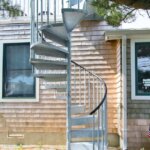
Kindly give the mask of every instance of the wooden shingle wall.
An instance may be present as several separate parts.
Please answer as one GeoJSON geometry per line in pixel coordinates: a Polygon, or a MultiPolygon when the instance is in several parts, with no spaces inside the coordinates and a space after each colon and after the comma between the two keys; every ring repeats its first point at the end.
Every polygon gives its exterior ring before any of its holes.
{"type": "MultiPolygon", "coordinates": [[[[65,140],[66,122],[65,117],[66,119],[66,105],[65,101],[59,100],[55,100],[53,96],[54,91],[47,90],[43,90],[42,87],[43,83],[44,82],[40,81],[40,97],[39,102],[6,102],[0,103],[0,111],[1,117],[0,121],[1,125],[0,130],[0,143],[5,144],[7,143],[12,144],[16,143],[29,144],[39,144],[37,143],[46,144],[54,143],[57,144],[65,144],[65,140]],[[16,132],[24,136],[24,138],[20,137],[8,137],[11,135],[16,132]]],[[[18,23],[16,24],[1,24],[0,27],[0,41],[4,42],[9,40],[10,42],[16,40],[16,44],[18,39],[19,40],[27,40],[27,38],[30,42],[30,24],[28,23],[18,23]]]]}
{"type": "MultiPolygon", "coordinates": [[[[53,143],[58,144],[65,144],[66,120],[66,106],[65,101],[61,100],[55,100],[53,96],[54,91],[42,89],[43,81],[40,81],[40,98],[39,102],[30,102],[26,103],[20,102],[15,103],[11,102],[7,103],[1,103],[0,106],[1,121],[0,134],[0,143],[5,144],[7,143],[12,144],[16,143],[29,144],[35,144],[39,143],[44,144],[49,144],[53,143]],[[24,138],[13,137],[8,137],[8,134],[16,131],[24,135],[24,138]]],[[[81,65],[88,69],[92,71],[96,74],[100,76],[106,81],[108,89],[108,123],[109,133],[118,133],[118,103],[119,105],[118,94],[119,70],[117,70],[117,64],[119,60],[117,58],[119,54],[116,49],[117,42],[105,42],[104,32],[112,28],[104,22],[92,21],[83,21],[80,26],[75,29],[72,34],[72,59],[81,65]]],[[[10,24],[0,25],[0,41],[10,40],[14,40],[23,39],[30,39],[30,27],[28,23],[18,23],[16,24],[10,24]]]]}
{"type": "Polygon", "coordinates": [[[117,42],[105,42],[105,38],[104,33],[106,30],[113,29],[104,22],[94,21],[83,21],[80,25],[80,26],[75,29],[72,34],[72,59],[81,65],[88,69],[92,71],[96,74],[101,77],[106,81],[108,89],[108,123],[109,133],[117,133],[118,118],[117,117],[117,85],[116,87],[117,79],[117,75],[116,77],[117,71],[117,63],[116,56],[117,58],[116,47],[117,42]]]}

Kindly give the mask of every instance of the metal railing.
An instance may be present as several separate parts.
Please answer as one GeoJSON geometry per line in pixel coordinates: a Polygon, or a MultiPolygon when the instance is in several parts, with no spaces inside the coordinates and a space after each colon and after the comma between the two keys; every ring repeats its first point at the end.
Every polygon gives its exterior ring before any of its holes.
{"type": "Polygon", "coordinates": [[[72,67],[71,71],[72,77],[71,76],[72,83],[71,81],[72,91],[71,98],[72,96],[72,104],[76,104],[84,105],[86,109],[85,110],[85,114],[89,114],[93,116],[94,120],[91,128],[93,129],[93,141],[92,139],[93,145],[93,150],[96,145],[98,146],[98,150],[106,150],[107,148],[107,87],[103,79],[102,79],[93,73],[86,69],[84,67],[73,61],[72,62],[72,67]],[[97,138],[95,138],[95,132],[97,132],[97,138]]]}
{"type": "Polygon", "coordinates": [[[84,5],[84,0],[1,0],[0,3],[0,16],[4,18],[14,17],[3,7],[3,3],[9,3],[7,4],[11,7],[15,7],[20,10],[20,12],[17,16],[31,17],[32,14],[31,13],[30,4],[33,3],[34,3],[34,8],[36,9],[32,10],[36,15],[37,17],[38,15],[39,20],[39,22],[42,15],[45,20],[47,19],[47,23],[49,23],[50,20],[56,21],[58,20],[59,22],[61,18],[62,20],[61,13],[61,9],[64,8],[68,8],[83,9],[84,5]]]}
{"type": "MultiPolygon", "coordinates": [[[[62,9],[65,8],[82,9],[86,9],[86,5],[85,1],[87,0],[32,0],[31,3],[31,26],[32,38],[31,43],[35,43],[39,38],[39,28],[44,25],[50,25],[54,23],[61,23],[63,19],[62,16],[62,9]]],[[[41,35],[41,39],[43,39],[42,33],[41,35]]]]}

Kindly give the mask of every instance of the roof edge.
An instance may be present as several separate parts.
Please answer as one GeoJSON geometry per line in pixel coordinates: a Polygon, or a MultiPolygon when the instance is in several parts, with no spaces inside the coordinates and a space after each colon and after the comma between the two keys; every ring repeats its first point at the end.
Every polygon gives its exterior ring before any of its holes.
{"type": "Polygon", "coordinates": [[[144,37],[142,36],[150,37],[150,28],[148,29],[121,29],[109,30],[105,31],[105,39],[106,41],[111,40],[115,40],[122,39],[122,36],[126,35],[128,37],[126,38],[144,37]]]}

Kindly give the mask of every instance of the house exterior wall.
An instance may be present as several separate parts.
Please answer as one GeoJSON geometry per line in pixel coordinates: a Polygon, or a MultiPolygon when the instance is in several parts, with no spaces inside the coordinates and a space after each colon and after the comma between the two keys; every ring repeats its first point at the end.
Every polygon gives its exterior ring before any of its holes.
{"type": "MultiPolygon", "coordinates": [[[[131,52],[130,54],[131,48],[131,40],[128,40],[127,43],[127,114],[128,112],[127,119],[128,117],[127,121],[128,127],[127,126],[128,136],[128,150],[139,150],[140,148],[144,148],[144,150],[149,150],[150,148],[150,138],[147,136],[149,128],[150,122],[150,102],[145,100],[132,100],[131,97],[131,59],[131,52]]],[[[133,67],[132,69],[134,69],[133,67]]]]}
{"type": "Polygon", "coordinates": [[[92,71],[97,75],[103,78],[105,81],[107,85],[108,89],[108,95],[107,99],[108,105],[108,120],[109,140],[109,144],[113,145],[117,144],[118,140],[116,143],[115,139],[118,139],[118,127],[118,106],[120,102],[119,101],[119,95],[120,91],[119,90],[117,94],[117,90],[120,88],[119,87],[116,82],[120,82],[119,74],[120,70],[121,69],[117,70],[117,63],[119,66],[120,59],[117,60],[117,55],[121,56],[120,55],[118,51],[119,51],[119,43],[115,41],[111,42],[105,42],[105,38],[104,33],[107,30],[113,29],[104,22],[94,21],[83,21],[80,25],[80,26],[75,29],[72,34],[72,59],[81,65],[88,69],[92,71]]]}
{"type": "MultiPolygon", "coordinates": [[[[42,89],[43,82],[42,80],[40,81],[39,102],[1,102],[0,105],[0,125],[0,144],[19,144],[17,143],[26,144],[40,144],[38,143],[45,144],[65,144],[66,140],[65,141],[66,120],[65,122],[66,114],[66,108],[65,101],[58,100],[54,100],[53,95],[54,91],[51,91],[42,89]],[[24,139],[23,137],[10,137],[11,134],[15,133],[24,135],[24,139]],[[60,137],[62,138],[57,138],[60,137]]],[[[30,40],[30,27],[29,23],[12,23],[14,24],[9,23],[7,24],[1,24],[0,27],[0,42],[10,41],[11,44],[11,41],[26,40],[30,40]]]]}
{"type": "MultiPolygon", "coordinates": [[[[44,83],[41,79],[40,81],[39,102],[10,102],[6,103],[4,102],[0,104],[1,123],[0,130],[0,144],[39,144],[52,144],[61,145],[65,144],[66,120],[66,102],[62,100],[54,100],[53,93],[55,92],[51,90],[45,90],[41,88],[44,83]],[[25,136],[23,137],[8,137],[10,133],[15,131],[25,136]]],[[[118,49],[118,42],[105,42],[104,32],[108,30],[113,28],[109,26],[104,22],[94,21],[83,21],[80,26],[75,29],[72,34],[72,59],[81,65],[88,69],[92,71],[96,74],[101,77],[106,81],[108,89],[108,125],[109,133],[113,135],[118,135],[118,106],[120,103],[119,99],[120,95],[119,86],[120,79],[119,75],[121,69],[117,70],[117,66],[120,60],[118,57],[119,53],[117,49],[118,49]]],[[[30,38],[30,27],[28,23],[10,23],[6,24],[0,24],[0,41],[11,40],[16,40],[20,39],[24,40],[30,38]]],[[[109,142],[114,144],[113,138],[109,142]]]]}

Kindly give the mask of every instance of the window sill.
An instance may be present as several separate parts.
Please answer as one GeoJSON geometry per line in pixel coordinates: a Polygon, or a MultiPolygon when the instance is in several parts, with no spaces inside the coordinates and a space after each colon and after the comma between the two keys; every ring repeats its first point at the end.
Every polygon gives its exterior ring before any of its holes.
{"type": "Polygon", "coordinates": [[[135,95],[137,96],[133,95],[132,96],[132,100],[136,101],[137,99],[137,101],[142,100],[150,100],[150,96],[139,96],[135,95]]]}
{"type": "Polygon", "coordinates": [[[19,103],[26,102],[39,102],[39,99],[35,98],[4,98],[0,100],[0,104],[2,101],[3,103],[6,102],[6,103],[9,102],[18,102],[16,103],[21,102],[19,103]]]}

